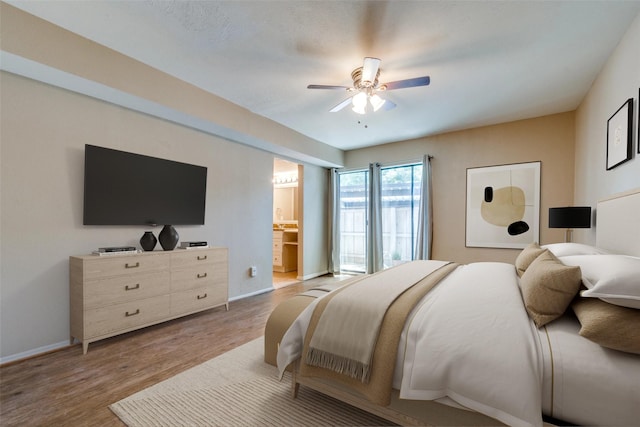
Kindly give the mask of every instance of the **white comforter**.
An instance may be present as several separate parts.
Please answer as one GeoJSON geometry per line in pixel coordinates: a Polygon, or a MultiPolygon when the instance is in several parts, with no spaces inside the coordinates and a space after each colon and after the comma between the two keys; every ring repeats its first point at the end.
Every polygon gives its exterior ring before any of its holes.
{"type": "MultiPolygon", "coordinates": [[[[394,387],[399,389],[401,398],[419,400],[451,399],[463,406],[494,418],[513,426],[541,426],[541,387],[542,375],[541,350],[537,333],[524,308],[514,266],[506,263],[474,263],[459,267],[434,288],[414,309],[405,326],[398,350],[394,387]]],[[[284,336],[278,351],[278,365],[281,375],[288,364],[300,357],[304,338],[317,299],[295,321],[284,336]]]]}

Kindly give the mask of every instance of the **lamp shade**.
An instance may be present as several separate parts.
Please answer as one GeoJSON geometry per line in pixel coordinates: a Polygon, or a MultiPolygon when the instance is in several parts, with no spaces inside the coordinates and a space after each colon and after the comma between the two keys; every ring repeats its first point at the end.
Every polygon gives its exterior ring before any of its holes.
{"type": "Polygon", "coordinates": [[[366,93],[362,92],[357,93],[354,97],[353,95],[352,101],[353,107],[353,111],[359,114],[365,114],[365,109],[367,102],[367,97],[366,93]]]}
{"type": "Polygon", "coordinates": [[[372,96],[371,96],[369,100],[374,110],[374,111],[378,111],[385,103],[385,101],[376,94],[372,96]]]}
{"type": "Polygon", "coordinates": [[[591,228],[591,207],[587,206],[585,207],[565,207],[549,208],[549,228],[591,228]]]}

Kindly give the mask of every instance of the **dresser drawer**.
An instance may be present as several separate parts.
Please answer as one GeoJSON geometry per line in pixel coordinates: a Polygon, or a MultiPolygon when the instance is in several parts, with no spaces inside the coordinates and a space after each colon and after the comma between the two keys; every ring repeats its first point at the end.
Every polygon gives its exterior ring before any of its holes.
{"type": "Polygon", "coordinates": [[[131,329],[143,325],[155,322],[159,319],[166,318],[170,311],[171,305],[171,298],[168,294],[160,296],[97,308],[85,312],[85,320],[84,338],[91,338],[112,333],[113,332],[131,329]]]}
{"type": "Polygon", "coordinates": [[[171,289],[170,282],[170,271],[162,271],[164,272],[144,273],[127,276],[117,276],[99,280],[93,280],[85,282],[84,289],[84,305],[87,309],[156,296],[170,293],[171,289]]]}
{"type": "Polygon", "coordinates": [[[226,303],[227,299],[227,288],[224,286],[210,286],[179,292],[173,293],[171,301],[171,314],[176,315],[192,312],[214,307],[226,303]]]}
{"type": "Polygon", "coordinates": [[[217,283],[221,283],[226,282],[226,278],[227,274],[226,270],[217,269],[214,265],[208,264],[196,268],[184,269],[172,271],[171,280],[171,288],[172,292],[180,291],[213,285],[217,283]]]}
{"type": "Polygon", "coordinates": [[[108,256],[100,257],[96,256],[95,259],[89,259],[85,261],[83,266],[84,276],[84,280],[89,280],[122,275],[168,270],[169,268],[169,256],[129,255],[125,256],[108,256]]]}
{"type": "Polygon", "coordinates": [[[274,253],[273,258],[273,265],[276,266],[282,266],[282,256],[280,255],[275,255],[274,253]]]}
{"type": "Polygon", "coordinates": [[[194,267],[206,264],[212,264],[221,268],[226,268],[227,263],[226,248],[211,248],[207,249],[199,249],[177,250],[171,254],[171,265],[172,269],[188,267],[194,267]]]}

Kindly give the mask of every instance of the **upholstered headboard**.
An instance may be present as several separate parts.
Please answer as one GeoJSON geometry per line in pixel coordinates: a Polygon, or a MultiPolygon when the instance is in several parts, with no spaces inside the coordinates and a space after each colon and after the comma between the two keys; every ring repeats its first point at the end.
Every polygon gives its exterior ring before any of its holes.
{"type": "Polygon", "coordinates": [[[640,256],[640,188],[623,193],[617,194],[599,201],[597,205],[596,216],[596,245],[611,252],[636,256],[640,256]]]}

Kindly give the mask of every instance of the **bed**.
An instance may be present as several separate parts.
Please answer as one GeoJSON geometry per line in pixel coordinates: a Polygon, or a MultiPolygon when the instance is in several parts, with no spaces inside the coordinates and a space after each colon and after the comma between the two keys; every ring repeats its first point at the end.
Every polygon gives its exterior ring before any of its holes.
{"type": "Polygon", "coordinates": [[[416,261],[398,266],[321,294],[307,301],[280,341],[277,357],[278,370],[293,369],[292,386],[294,396],[299,386],[310,387],[401,425],[491,425],[540,426],[545,421],[595,425],[636,425],[640,424],[640,205],[640,188],[599,202],[597,208],[596,247],[568,242],[541,246],[533,243],[519,254],[515,264],[483,262],[461,265],[440,261],[416,261]],[[371,307],[385,305],[383,317],[371,307]],[[345,326],[360,323],[366,327],[354,330],[345,326]]]}

